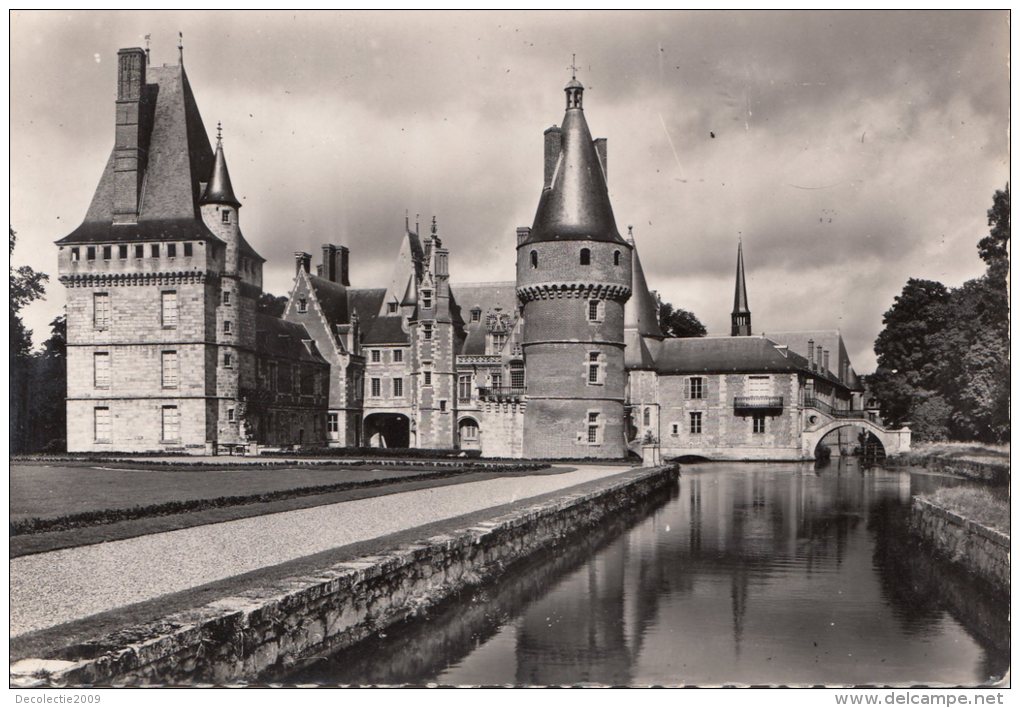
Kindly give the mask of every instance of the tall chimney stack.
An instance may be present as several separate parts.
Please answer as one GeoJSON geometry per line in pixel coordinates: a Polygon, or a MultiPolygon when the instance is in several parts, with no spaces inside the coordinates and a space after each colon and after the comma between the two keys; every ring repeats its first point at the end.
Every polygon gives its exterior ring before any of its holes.
{"type": "Polygon", "coordinates": [[[336,246],[334,254],[335,270],[336,282],[344,286],[349,287],[349,249],[345,246],[336,246]]]}
{"type": "Polygon", "coordinates": [[[829,350],[824,350],[823,355],[823,372],[829,372],[829,350]]]}
{"type": "Polygon", "coordinates": [[[118,90],[116,106],[116,126],[114,160],[114,223],[137,223],[139,196],[144,166],[144,158],[141,133],[143,92],[146,82],[146,59],[145,50],[139,47],[119,49],[118,53],[118,90]]]}
{"type": "Polygon", "coordinates": [[[306,272],[310,271],[311,258],[312,258],[311,254],[300,251],[294,252],[295,260],[295,275],[299,274],[302,270],[306,272]]]}
{"type": "Polygon", "coordinates": [[[335,258],[336,246],[329,244],[322,244],[322,251],[323,277],[332,282],[336,282],[336,260],[335,258]]]}

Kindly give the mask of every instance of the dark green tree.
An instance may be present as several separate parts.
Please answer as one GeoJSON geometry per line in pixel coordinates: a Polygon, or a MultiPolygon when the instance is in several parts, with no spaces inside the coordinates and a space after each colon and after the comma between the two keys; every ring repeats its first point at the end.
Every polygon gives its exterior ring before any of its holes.
{"type": "Polygon", "coordinates": [[[660,328],[664,335],[671,337],[701,337],[707,335],[707,330],[697,317],[692,312],[679,308],[675,308],[670,302],[659,302],[659,318],[660,328]]]}
{"type": "MultiPolygon", "coordinates": [[[[43,297],[48,275],[34,271],[30,266],[16,267],[9,265],[10,287],[10,335],[9,350],[10,364],[9,368],[10,380],[9,390],[10,442],[12,452],[24,451],[27,447],[29,428],[28,407],[32,362],[31,356],[32,342],[32,332],[25,327],[21,317],[21,310],[32,302],[43,297]]],[[[10,227],[9,257],[13,256],[17,238],[15,231],[10,227]]]]}
{"type": "Polygon", "coordinates": [[[263,292],[259,297],[257,304],[257,311],[277,318],[282,317],[288,302],[288,296],[276,296],[270,293],[263,292]]]}
{"type": "Polygon", "coordinates": [[[979,255],[988,265],[988,276],[994,285],[1001,285],[1005,288],[1009,265],[1010,219],[1010,191],[1008,183],[1005,188],[996,192],[993,198],[993,206],[987,211],[988,223],[991,228],[988,235],[980,240],[978,244],[979,255]]]}
{"type": "Polygon", "coordinates": [[[66,407],[65,402],[67,378],[66,353],[66,317],[61,315],[50,322],[51,335],[43,344],[41,352],[33,357],[31,370],[32,392],[28,407],[29,427],[28,448],[35,451],[61,452],[66,450],[66,407]]]}

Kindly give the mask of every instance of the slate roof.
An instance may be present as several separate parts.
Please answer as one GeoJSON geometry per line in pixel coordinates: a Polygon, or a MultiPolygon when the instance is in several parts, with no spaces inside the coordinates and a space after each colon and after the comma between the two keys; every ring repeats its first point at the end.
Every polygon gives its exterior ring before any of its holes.
{"type": "MultiPolygon", "coordinates": [[[[213,172],[214,155],[186,74],[182,66],[151,66],[146,69],[147,79],[144,91],[142,124],[152,126],[147,134],[143,131],[140,140],[147,156],[140,199],[137,224],[113,224],[114,180],[114,155],[112,150],[82,224],[70,234],[59,240],[57,244],[167,240],[199,240],[223,244],[203,223],[199,207],[201,183],[209,180],[213,172]]],[[[249,257],[264,261],[242,236],[240,242],[241,251],[249,257]]]]}
{"type": "MultiPolygon", "coordinates": [[[[766,332],[764,336],[789,347],[806,358],[808,341],[813,339],[816,349],[829,350],[830,354],[830,367],[832,375],[841,380],[843,384],[854,390],[863,390],[863,382],[850,364],[848,379],[842,381],[842,362],[850,363],[849,358],[841,333],[837,328],[830,330],[774,331],[766,332]]],[[[816,363],[820,356],[816,353],[816,363]]]]}
{"type": "Polygon", "coordinates": [[[551,187],[543,190],[531,231],[525,243],[552,241],[587,240],[625,243],[618,231],[610,201],[605,177],[582,108],[568,108],[561,125],[562,145],[551,187]]]}
{"type": "Polygon", "coordinates": [[[256,313],[256,349],[258,354],[329,366],[328,362],[322,357],[304,326],[262,313],[256,313]]]}
{"type": "Polygon", "coordinates": [[[643,271],[637,249],[634,247],[632,255],[632,293],[625,305],[624,314],[625,329],[636,329],[641,336],[653,337],[658,338],[663,336],[658,320],[657,313],[658,306],[648,287],[647,281],[643,271]]]}
{"type": "Polygon", "coordinates": [[[747,295],[744,264],[742,253],[742,243],[738,243],[738,250],[733,314],[750,314],[747,295]]]}
{"type": "Polygon", "coordinates": [[[463,328],[465,338],[458,354],[467,354],[480,355],[485,353],[485,340],[487,332],[484,315],[498,307],[515,319],[517,312],[516,282],[512,281],[505,282],[450,284],[453,303],[450,307],[454,322],[463,328]],[[471,322],[470,311],[476,307],[480,308],[482,313],[480,322],[471,322]]]}

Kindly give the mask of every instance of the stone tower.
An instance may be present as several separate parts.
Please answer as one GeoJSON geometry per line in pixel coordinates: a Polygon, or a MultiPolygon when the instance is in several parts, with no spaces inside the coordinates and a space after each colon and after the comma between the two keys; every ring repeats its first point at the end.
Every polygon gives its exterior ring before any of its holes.
{"type": "Polygon", "coordinates": [[[566,111],[561,127],[545,131],[545,183],[532,228],[518,230],[517,261],[517,295],[523,307],[524,325],[523,350],[528,372],[527,403],[524,416],[524,456],[539,458],[620,458],[626,454],[624,427],[625,368],[624,363],[624,306],[631,293],[632,247],[619,235],[609,198],[606,179],[606,142],[592,139],[583,112],[583,85],[574,78],[566,85],[566,111]]]}
{"type": "Polygon", "coordinates": [[[738,246],[734,307],[731,316],[731,336],[751,336],[751,314],[748,303],[741,241],[738,246]]]}
{"type": "Polygon", "coordinates": [[[221,444],[234,444],[242,442],[245,436],[242,427],[242,401],[255,387],[255,341],[256,331],[255,316],[258,298],[261,292],[261,262],[245,252],[239,221],[240,204],[234,194],[223,150],[221,129],[218,125],[216,149],[212,174],[200,197],[201,216],[207,228],[225,244],[223,266],[220,275],[220,290],[214,297],[215,314],[216,372],[217,438],[221,444]]]}

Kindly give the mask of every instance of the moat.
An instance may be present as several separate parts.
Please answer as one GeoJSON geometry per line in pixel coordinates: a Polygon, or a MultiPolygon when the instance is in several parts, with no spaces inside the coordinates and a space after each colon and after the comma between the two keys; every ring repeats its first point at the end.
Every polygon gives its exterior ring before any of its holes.
{"type": "Polygon", "coordinates": [[[911,494],[961,482],[948,477],[859,467],[854,460],[816,470],[811,465],[727,464],[684,466],[677,489],[616,529],[581,539],[510,570],[502,579],[455,600],[442,609],[386,631],[348,652],[318,659],[288,680],[300,683],[609,685],[828,684],[984,684],[1000,678],[1009,667],[1009,604],[916,546],[906,529],[911,494]]]}

